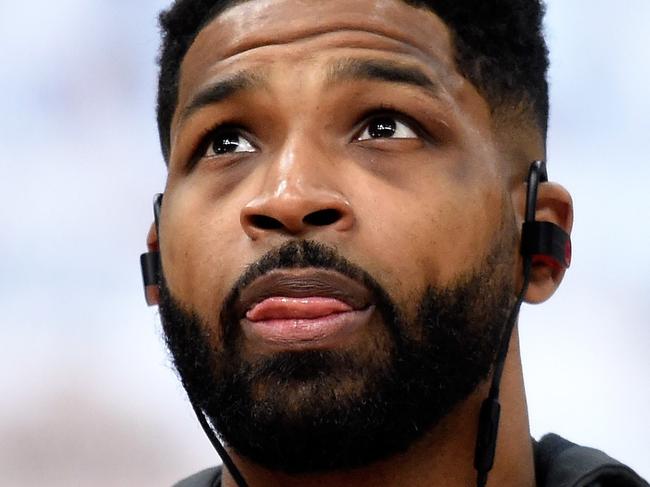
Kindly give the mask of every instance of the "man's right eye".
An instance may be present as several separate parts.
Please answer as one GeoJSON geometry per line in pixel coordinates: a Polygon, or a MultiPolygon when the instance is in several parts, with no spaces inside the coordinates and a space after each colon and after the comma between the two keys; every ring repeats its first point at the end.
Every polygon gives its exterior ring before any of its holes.
{"type": "Polygon", "coordinates": [[[255,148],[249,140],[241,134],[240,130],[233,128],[229,128],[215,131],[208,137],[208,145],[205,153],[203,157],[215,157],[231,153],[252,152],[256,152],[255,148]]]}

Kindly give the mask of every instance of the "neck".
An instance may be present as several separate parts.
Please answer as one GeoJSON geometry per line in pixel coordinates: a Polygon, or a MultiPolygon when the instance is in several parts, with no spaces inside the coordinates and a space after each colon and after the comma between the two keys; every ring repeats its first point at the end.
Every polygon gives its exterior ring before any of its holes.
{"type": "MultiPolygon", "coordinates": [[[[434,485],[444,485],[448,487],[468,487],[476,484],[476,473],[473,466],[478,419],[480,407],[489,390],[490,380],[486,380],[473,394],[460,404],[435,428],[405,452],[385,460],[352,470],[303,475],[290,475],[265,469],[230,451],[233,459],[242,472],[250,487],[331,487],[344,485],[351,487],[395,487],[399,486],[422,487],[434,485]]],[[[516,327],[512,336],[501,385],[501,418],[498,436],[495,463],[488,479],[488,487],[535,487],[532,445],[530,436],[517,330],[516,327]]],[[[229,473],[224,470],[223,487],[237,487],[229,473]]]]}

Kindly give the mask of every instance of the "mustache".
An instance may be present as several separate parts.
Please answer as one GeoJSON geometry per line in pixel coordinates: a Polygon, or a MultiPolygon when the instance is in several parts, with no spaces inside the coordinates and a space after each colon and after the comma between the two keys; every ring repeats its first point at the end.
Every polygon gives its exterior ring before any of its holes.
{"type": "Polygon", "coordinates": [[[369,289],[374,302],[378,304],[379,311],[389,323],[393,322],[398,310],[389,295],[379,283],[366,271],[341,255],[335,248],[325,244],[311,240],[290,240],[277,247],[270,250],[254,263],[250,264],[234,284],[223,302],[219,318],[223,329],[225,342],[234,339],[238,329],[238,318],[237,303],[244,289],[260,277],[274,270],[308,268],[318,268],[337,272],[359,283],[369,289]]]}
{"type": "Polygon", "coordinates": [[[257,278],[273,270],[311,267],[320,268],[336,271],[363,284],[365,279],[375,280],[368,273],[339,254],[336,249],[322,243],[310,240],[291,240],[269,251],[257,261],[249,265],[246,270],[235,283],[231,292],[237,292],[251,284],[257,278]]]}

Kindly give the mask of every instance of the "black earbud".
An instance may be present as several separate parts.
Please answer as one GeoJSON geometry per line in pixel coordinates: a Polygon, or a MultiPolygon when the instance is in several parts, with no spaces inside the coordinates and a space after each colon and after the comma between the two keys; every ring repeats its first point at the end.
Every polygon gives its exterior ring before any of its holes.
{"type": "Polygon", "coordinates": [[[480,412],[474,463],[477,474],[477,487],[485,487],[489,473],[494,463],[501,408],[499,402],[500,384],[512,332],[529,284],[532,266],[536,263],[541,262],[560,269],[568,268],[571,258],[571,244],[569,235],[555,223],[535,220],[539,184],[548,181],[546,166],[544,161],[534,161],[531,165],[527,179],[526,212],[522,232],[521,254],[524,258],[523,271],[524,281],[516,302],[508,318],[495,363],[489,395],[483,402],[480,412]]]}
{"type": "MultiPolygon", "coordinates": [[[[152,293],[157,293],[160,282],[161,275],[160,270],[160,256],[158,250],[141,254],[140,261],[146,300],[148,305],[151,306],[155,304],[152,299],[152,293]]],[[[154,198],[153,209],[154,207],[154,218],[156,231],[158,231],[159,225],[159,219],[163,196],[162,194],[156,194],[154,198]]]]}
{"type": "Polygon", "coordinates": [[[521,252],[524,257],[531,257],[533,265],[537,263],[543,263],[559,269],[565,269],[570,266],[572,250],[570,237],[564,230],[554,223],[535,220],[538,190],[539,184],[548,181],[546,165],[545,161],[536,161],[531,164],[529,172],[528,181],[525,222],[523,223],[521,243],[521,252]]]}

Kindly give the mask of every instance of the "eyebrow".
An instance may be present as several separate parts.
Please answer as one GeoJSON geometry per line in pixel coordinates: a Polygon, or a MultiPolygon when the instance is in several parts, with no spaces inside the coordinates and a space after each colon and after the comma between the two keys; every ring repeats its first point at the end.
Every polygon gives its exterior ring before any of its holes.
{"type": "Polygon", "coordinates": [[[374,81],[379,81],[404,84],[426,89],[432,95],[437,96],[439,92],[439,85],[433,81],[429,77],[425,72],[418,67],[386,60],[381,60],[348,58],[336,62],[330,65],[327,82],[331,84],[336,82],[354,79],[360,79],[374,81]]]}
{"type": "Polygon", "coordinates": [[[181,121],[187,119],[194,113],[204,107],[221,102],[240,93],[266,84],[266,79],[256,72],[245,70],[237,73],[225,79],[220,80],[208,86],[197,93],[184,108],[180,117],[181,121]]]}
{"type": "MultiPolygon", "coordinates": [[[[438,96],[439,86],[435,83],[418,67],[386,60],[349,58],[336,61],[328,67],[327,84],[331,84],[346,80],[359,79],[392,83],[399,83],[423,88],[434,96],[438,96]]],[[[268,81],[258,72],[244,70],[210,85],[198,92],[190,101],[182,111],[179,119],[181,123],[197,111],[204,107],[221,102],[242,92],[266,85],[268,81]]]]}

